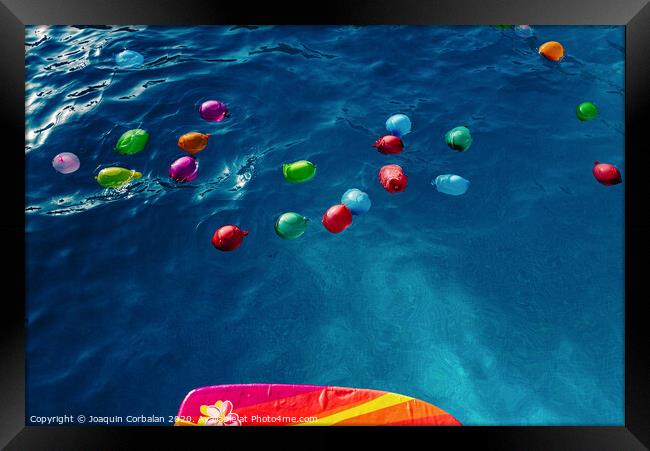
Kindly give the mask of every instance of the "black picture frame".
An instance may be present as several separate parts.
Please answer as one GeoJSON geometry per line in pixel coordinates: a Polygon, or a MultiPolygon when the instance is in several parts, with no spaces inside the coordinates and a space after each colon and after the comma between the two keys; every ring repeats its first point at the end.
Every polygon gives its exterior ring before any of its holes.
{"type": "MultiPolygon", "coordinates": [[[[392,428],[391,433],[423,434],[422,439],[435,444],[453,441],[455,445],[473,443],[485,449],[544,449],[635,450],[650,447],[650,341],[644,310],[650,293],[644,282],[646,253],[649,248],[650,217],[644,209],[648,191],[645,174],[649,159],[645,133],[649,132],[648,105],[650,97],[650,5],[647,0],[535,0],[524,2],[513,0],[330,0],[326,2],[278,2],[170,0],[0,0],[0,44],[3,66],[0,72],[0,87],[5,169],[3,181],[9,195],[4,197],[0,225],[5,255],[2,276],[3,295],[1,316],[0,353],[2,357],[0,392],[0,445],[9,449],[124,449],[140,437],[150,441],[188,440],[190,433],[182,428],[110,427],[105,428],[25,427],[25,204],[24,200],[25,162],[19,149],[24,147],[24,72],[24,26],[31,24],[149,24],[172,25],[215,24],[399,24],[465,25],[519,23],[542,25],[625,25],[626,53],[625,80],[625,156],[626,160],[625,243],[625,427],[493,427],[431,428],[392,428]]],[[[314,435],[324,437],[334,433],[320,429],[301,428],[292,440],[313,440],[314,435]]],[[[276,434],[289,428],[249,428],[244,431],[228,429],[234,434],[276,434]]],[[[382,440],[389,428],[376,428],[371,435],[382,440]]],[[[350,428],[340,428],[338,434],[351,432],[350,428]]],[[[202,436],[206,432],[193,432],[191,437],[202,436]]]]}

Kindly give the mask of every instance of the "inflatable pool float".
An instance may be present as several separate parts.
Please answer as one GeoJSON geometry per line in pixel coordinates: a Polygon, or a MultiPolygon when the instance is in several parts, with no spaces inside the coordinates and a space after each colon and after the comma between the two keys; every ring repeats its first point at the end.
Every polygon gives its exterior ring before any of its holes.
{"type": "Polygon", "coordinates": [[[399,425],[460,426],[460,422],[443,410],[433,405],[411,397],[389,392],[376,390],[327,386],[271,384],[239,384],[202,387],[188,393],[181,405],[175,422],[175,426],[288,426],[292,425],[341,426],[399,425]]]}

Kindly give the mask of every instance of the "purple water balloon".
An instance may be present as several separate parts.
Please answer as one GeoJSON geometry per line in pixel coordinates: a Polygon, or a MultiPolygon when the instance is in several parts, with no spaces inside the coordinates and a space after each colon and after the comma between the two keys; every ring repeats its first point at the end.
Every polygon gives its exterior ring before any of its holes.
{"type": "Polygon", "coordinates": [[[178,182],[189,182],[194,180],[198,175],[198,165],[197,160],[189,156],[184,156],[171,163],[169,170],[169,174],[172,179],[178,182]]]}
{"type": "Polygon", "coordinates": [[[80,161],[78,157],[73,153],[67,152],[62,152],[54,157],[52,161],[52,165],[54,169],[60,173],[64,174],[68,174],[77,171],[80,167],[80,161]]]}
{"type": "Polygon", "coordinates": [[[210,100],[203,102],[199,108],[199,113],[202,118],[207,121],[212,122],[221,122],[225,118],[229,116],[228,111],[227,105],[221,101],[215,100],[210,100]]]}

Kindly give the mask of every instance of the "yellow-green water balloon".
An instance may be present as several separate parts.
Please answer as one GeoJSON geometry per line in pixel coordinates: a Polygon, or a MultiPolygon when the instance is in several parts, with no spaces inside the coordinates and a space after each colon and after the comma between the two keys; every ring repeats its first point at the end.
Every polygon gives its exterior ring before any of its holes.
{"type": "Polygon", "coordinates": [[[118,188],[127,184],[133,180],[141,178],[142,174],[136,171],[119,167],[109,167],[101,170],[95,178],[100,185],[105,188],[118,188]]]}

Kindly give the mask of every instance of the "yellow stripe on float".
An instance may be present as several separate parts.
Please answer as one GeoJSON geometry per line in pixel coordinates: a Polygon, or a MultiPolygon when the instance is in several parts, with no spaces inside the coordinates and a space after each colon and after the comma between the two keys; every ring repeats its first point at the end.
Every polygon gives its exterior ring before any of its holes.
{"type": "Polygon", "coordinates": [[[314,425],[319,426],[329,426],[348,419],[389,407],[404,403],[413,399],[412,397],[391,393],[386,394],[367,402],[346,410],[318,419],[313,422],[309,422],[298,424],[298,426],[310,426],[314,425]]]}

